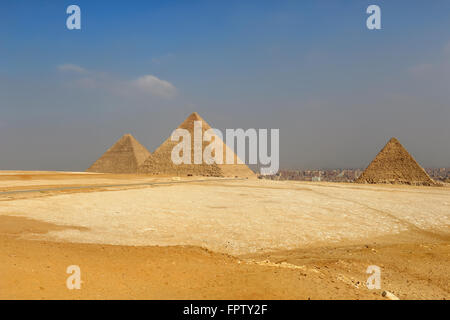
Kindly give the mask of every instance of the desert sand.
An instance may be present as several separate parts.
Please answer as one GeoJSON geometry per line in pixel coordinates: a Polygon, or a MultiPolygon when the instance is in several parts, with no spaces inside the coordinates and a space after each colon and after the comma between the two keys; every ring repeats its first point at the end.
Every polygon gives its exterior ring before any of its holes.
{"type": "Polygon", "coordinates": [[[433,187],[268,181],[252,179],[179,178],[125,175],[42,172],[1,172],[0,177],[0,299],[89,299],[204,299],[383,299],[381,292],[386,289],[403,299],[450,299],[450,187],[433,187]],[[65,286],[67,265],[80,265],[83,283],[81,290],[68,290],[65,286]],[[365,285],[368,276],[365,272],[369,264],[381,267],[381,290],[368,290],[365,285]]]}

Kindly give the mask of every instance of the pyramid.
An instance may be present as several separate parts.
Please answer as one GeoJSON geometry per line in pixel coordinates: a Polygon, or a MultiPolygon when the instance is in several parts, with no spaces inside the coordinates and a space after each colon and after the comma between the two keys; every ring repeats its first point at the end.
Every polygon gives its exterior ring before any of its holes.
{"type": "MultiPolygon", "coordinates": [[[[223,141],[219,141],[223,146],[223,151],[224,163],[227,152],[232,152],[235,160],[234,164],[206,164],[204,161],[200,164],[181,164],[177,165],[172,162],[171,155],[173,148],[181,142],[177,141],[172,141],[170,137],[156,149],[152,156],[147,159],[142,166],[138,169],[139,173],[182,176],[191,175],[196,176],[239,177],[251,177],[255,176],[254,172],[244,164],[237,164],[237,156],[223,141]]],[[[177,129],[185,129],[191,134],[191,145],[194,146],[194,121],[202,121],[202,134],[211,128],[209,124],[194,111],[183,123],[181,123],[177,129]]],[[[202,141],[202,154],[207,144],[208,146],[211,142],[202,141]]],[[[191,162],[194,162],[194,148],[191,146],[191,162]]],[[[214,139],[218,138],[216,135],[214,139]]]]}
{"type": "Polygon", "coordinates": [[[139,166],[143,164],[145,160],[152,156],[150,152],[143,146],[130,134],[125,134],[110,148],[87,170],[88,172],[111,173],[118,173],[131,174],[136,173],[139,166]]]}
{"type": "Polygon", "coordinates": [[[368,183],[372,184],[377,183],[398,184],[421,185],[430,186],[435,184],[435,183],[424,170],[400,143],[396,138],[391,138],[391,139],[375,158],[361,175],[355,182],[360,183],[368,183]]]}

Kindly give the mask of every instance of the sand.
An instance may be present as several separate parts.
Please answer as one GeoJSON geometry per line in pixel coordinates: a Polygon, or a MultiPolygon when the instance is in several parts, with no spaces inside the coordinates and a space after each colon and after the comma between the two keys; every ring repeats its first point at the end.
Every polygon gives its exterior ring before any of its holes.
{"type": "MultiPolygon", "coordinates": [[[[403,299],[449,299],[450,245],[449,238],[450,206],[450,188],[266,181],[256,180],[212,181],[198,182],[129,188],[93,189],[66,192],[32,193],[17,198],[0,195],[0,283],[0,298],[72,298],[217,299],[381,299],[381,291],[387,289],[403,299]],[[80,265],[84,277],[82,290],[69,291],[65,286],[65,268],[71,264],[80,265]],[[382,272],[382,290],[367,290],[364,283],[368,276],[365,271],[369,265],[379,265],[382,272]]],[[[57,185],[68,177],[83,184],[98,185],[97,178],[127,182],[152,178],[147,177],[90,175],[76,178],[68,174],[58,179],[35,173],[30,180],[10,179],[17,189],[49,184],[57,185]]]]}

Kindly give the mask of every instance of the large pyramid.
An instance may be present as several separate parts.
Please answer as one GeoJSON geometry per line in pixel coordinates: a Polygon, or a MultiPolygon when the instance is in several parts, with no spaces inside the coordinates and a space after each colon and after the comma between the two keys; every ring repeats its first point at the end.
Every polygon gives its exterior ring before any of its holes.
{"type": "Polygon", "coordinates": [[[136,173],[139,166],[143,164],[145,160],[152,156],[150,152],[143,146],[130,134],[125,134],[110,148],[87,170],[88,172],[111,173],[125,173],[129,174],[136,173]]]}
{"type": "MultiPolygon", "coordinates": [[[[181,164],[177,165],[172,162],[171,155],[173,148],[181,142],[177,141],[172,141],[170,137],[150,156],[139,169],[139,173],[154,174],[182,176],[190,175],[197,176],[240,177],[251,177],[255,176],[254,172],[244,164],[237,164],[238,158],[230,148],[221,140],[217,140],[223,147],[223,151],[224,163],[227,152],[231,152],[235,160],[234,164],[206,164],[204,161],[199,164],[181,164]]],[[[211,128],[208,123],[194,111],[177,129],[185,129],[191,134],[191,146],[194,146],[194,122],[197,121],[202,121],[202,135],[211,128]]],[[[202,141],[202,152],[211,142],[202,141]]],[[[194,162],[194,147],[191,147],[191,161],[194,162]]]]}
{"type": "Polygon", "coordinates": [[[421,185],[429,186],[436,184],[425,171],[407,151],[396,138],[391,138],[391,139],[370,164],[356,181],[358,183],[377,183],[398,184],[421,185]]]}

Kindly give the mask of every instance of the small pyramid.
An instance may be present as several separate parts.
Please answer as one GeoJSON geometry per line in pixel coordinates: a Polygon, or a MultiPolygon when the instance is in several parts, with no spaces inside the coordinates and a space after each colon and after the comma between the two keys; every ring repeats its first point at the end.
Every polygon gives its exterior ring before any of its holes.
{"type": "Polygon", "coordinates": [[[379,153],[357,180],[354,182],[361,183],[368,183],[372,184],[377,183],[398,184],[421,185],[430,186],[435,184],[435,183],[426,172],[407,151],[396,138],[392,138],[379,153]]]}
{"type": "MultiPolygon", "coordinates": [[[[206,164],[204,161],[200,164],[181,164],[177,165],[172,162],[171,155],[173,149],[180,141],[172,141],[170,137],[158,147],[151,157],[145,161],[143,165],[138,169],[139,173],[157,174],[183,176],[187,175],[200,176],[212,176],[225,177],[223,176],[233,177],[237,176],[242,177],[249,177],[254,176],[253,171],[244,164],[237,164],[237,157],[231,149],[222,141],[219,142],[223,145],[223,151],[224,163],[227,152],[233,152],[236,164],[206,164]]],[[[196,112],[194,112],[181,123],[177,129],[185,129],[191,134],[191,161],[194,162],[194,121],[202,121],[202,135],[212,127],[196,112]]],[[[211,142],[202,141],[202,153],[211,142]]],[[[216,135],[214,139],[218,138],[216,135]]]]}
{"type": "Polygon", "coordinates": [[[150,152],[143,146],[130,134],[125,134],[94,163],[87,171],[88,172],[130,174],[137,173],[138,167],[143,164],[145,160],[152,156],[150,152]]]}

